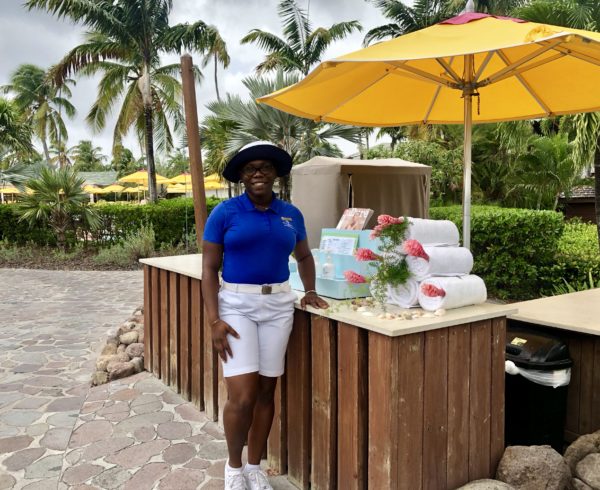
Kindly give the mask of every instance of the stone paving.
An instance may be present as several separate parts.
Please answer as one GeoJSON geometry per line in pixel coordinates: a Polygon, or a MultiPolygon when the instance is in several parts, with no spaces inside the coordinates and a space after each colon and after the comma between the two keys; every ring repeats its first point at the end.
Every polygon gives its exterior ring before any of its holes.
{"type": "MultiPolygon", "coordinates": [[[[146,372],[90,389],[89,382],[97,355],[109,329],[118,326],[142,303],[142,277],[141,272],[51,271],[0,269],[0,461],[0,489],[50,490],[117,489],[222,489],[226,447],[222,431],[193,406],[146,372]]],[[[283,477],[271,478],[275,490],[294,489],[283,477]]]]}

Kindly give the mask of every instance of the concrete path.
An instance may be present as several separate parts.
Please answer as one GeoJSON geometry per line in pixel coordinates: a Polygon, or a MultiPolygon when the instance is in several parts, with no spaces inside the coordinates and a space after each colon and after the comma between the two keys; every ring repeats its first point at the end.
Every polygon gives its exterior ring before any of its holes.
{"type": "MultiPolygon", "coordinates": [[[[97,353],[105,341],[107,329],[119,326],[142,302],[142,276],[140,272],[52,271],[0,269],[0,489],[54,490],[82,489],[221,489],[226,447],[222,431],[194,407],[146,372],[91,389],[89,383],[97,353]]],[[[272,479],[274,488],[281,490],[294,488],[282,477],[272,479]]]]}

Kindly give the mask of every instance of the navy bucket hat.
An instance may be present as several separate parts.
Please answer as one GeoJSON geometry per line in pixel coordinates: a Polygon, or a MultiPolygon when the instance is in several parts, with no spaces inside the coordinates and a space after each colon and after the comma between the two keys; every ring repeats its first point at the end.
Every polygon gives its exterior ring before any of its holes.
{"type": "Polygon", "coordinates": [[[228,162],[222,175],[228,180],[235,183],[240,182],[240,169],[247,163],[256,160],[267,160],[273,163],[277,171],[277,175],[280,177],[288,175],[292,167],[292,158],[286,151],[267,141],[257,141],[248,144],[241,148],[228,162]]]}

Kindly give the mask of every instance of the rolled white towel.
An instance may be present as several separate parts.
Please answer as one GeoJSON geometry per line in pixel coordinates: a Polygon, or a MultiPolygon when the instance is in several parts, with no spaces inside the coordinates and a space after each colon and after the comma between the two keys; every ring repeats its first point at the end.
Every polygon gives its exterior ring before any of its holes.
{"type": "Polygon", "coordinates": [[[407,231],[406,240],[411,239],[417,240],[424,246],[459,246],[459,232],[457,227],[452,221],[446,220],[436,220],[416,218],[411,217],[407,219],[411,223],[407,231]]]}
{"type": "Polygon", "coordinates": [[[388,303],[399,306],[403,308],[409,308],[418,306],[418,302],[419,282],[413,279],[408,279],[403,285],[395,286],[388,286],[388,291],[387,295],[388,303]]]}
{"type": "Polygon", "coordinates": [[[450,309],[482,303],[486,301],[487,297],[487,291],[484,281],[479,277],[475,275],[467,275],[458,277],[444,277],[436,276],[428,278],[420,283],[418,298],[419,303],[423,309],[430,311],[434,311],[441,308],[446,309],[450,309]],[[432,296],[424,293],[424,290],[435,294],[437,288],[439,295],[432,296]]]}
{"type": "Polygon", "coordinates": [[[421,281],[427,277],[432,276],[453,276],[469,274],[473,267],[473,258],[472,254],[467,248],[461,247],[441,247],[425,246],[421,248],[424,252],[424,256],[407,255],[406,259],[407,265],[414,279],[421,281]]]}

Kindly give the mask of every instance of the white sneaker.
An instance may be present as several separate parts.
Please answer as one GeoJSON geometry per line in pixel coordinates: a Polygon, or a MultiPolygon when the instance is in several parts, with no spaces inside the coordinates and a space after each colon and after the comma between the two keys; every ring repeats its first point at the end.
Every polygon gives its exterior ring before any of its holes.
{"type": "Polygon", "coordinates": [[[268,480],[267,476],[261,469],[246,471],[244,473],[248,490],[273,490],[273,488],[270,484],[268,480]]]}
{"type": "Polygon", "coordinates": [[[248,490],[245,477],[242,472],[235,472],[235,473],[225,471],[225,479],[224,490],[248,490]]]}

